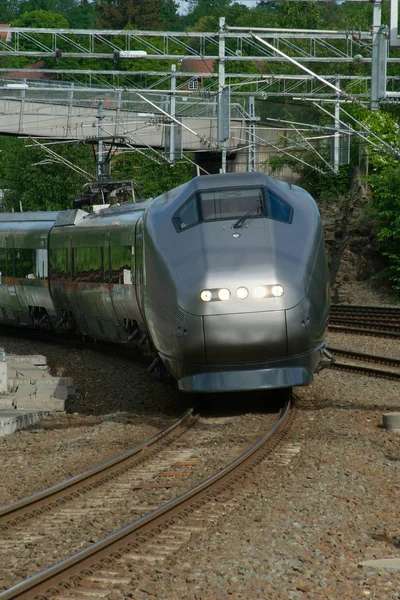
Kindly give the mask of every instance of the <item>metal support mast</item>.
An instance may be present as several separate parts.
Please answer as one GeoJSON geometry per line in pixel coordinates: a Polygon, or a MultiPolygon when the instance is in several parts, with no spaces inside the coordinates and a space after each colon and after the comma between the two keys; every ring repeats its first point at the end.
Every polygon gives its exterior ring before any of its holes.
{"type": "Polygon", "coordinates": [[[247,132],[247,147],[246,158],[247,156],[246,165],[247,171],[252,172],[257,171],[256,158],[256,153],[255,124],[256,120],[255,109],[255,99],[253,95],[249,99],[249,103],[248,107],[249,117],[247,132]]]}
{"type": "MultiPolygon", "coordinates": [[[[339,94],[337,94],[337,99],[335,103],[334,110],[334,116],[335,132],[334,137],[333,160],[333,169],[336,174],[339,172],[340,160],[340,132],[339,134],[340,126],[340,109],[339,94]]],[[[337,81],[337,87],[339,87],[339,81],[337,81]]]]}
{"type": "Polygon", "coordinates": [[[380,100],[384,99],[386,95],[386,82],[387,60],[387,50],[388,42],[386,34],[386,27],[381,25],[382,0],[373,0],[372,53],[371,76],[371,99],[370,106],[371,110],[378,110],[380,100]]]}
{"type": "Polygon", "coordinates": [[[105,175],[104,169],[103,154],[102,126],[103,114],[103,101],[100,99],[98,107],[98,138],[97,155],[96,166],[97,180],[100,182],[104,181],[105,175]]]}
{"type": "MultiPolygon", "coordinates": [[[[172,120],[169,126],[169,136],[167,136],[169,143],[166,149],[167,151],[167,157],[171,164],[174,164],[177,157],[175,155],[175,140],[176,130],[177,124],[172,120]]],[[[175,119],[176,113],[176,66],[174,63],[171,67],[171,90],[169,111],[171,116],[175,119]]]]}
{"type": "Polygon", "coordinates": [[[218,101],[217,108],[217,119],[218,141],[218,145],[221,149],[221,173],[226,173],[227,151],[226,141],[230,136],[230,89],[225,84],[225,17],[220,17],[219,22],[219,43],[218,66],[218,90],[217,97],[218,101]]]}

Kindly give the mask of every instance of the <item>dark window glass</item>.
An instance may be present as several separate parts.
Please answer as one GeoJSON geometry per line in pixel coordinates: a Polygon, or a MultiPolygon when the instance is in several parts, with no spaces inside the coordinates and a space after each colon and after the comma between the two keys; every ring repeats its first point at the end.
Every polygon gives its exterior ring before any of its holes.
{"type": "Polygon", "coordinates": [[[261,188],[238,188],[236,189],[224,189],[200,192],[198,194],[200,205],[201,214],[204,221],[212,221],[220,219],[237,219],[250,213],[248,218],[252,218],[264,215],[264,203],[263,192],[261,188]]]}
{"type": "Polygon", "coordinates": [[[7,276],[10,277],[14,277],[15,275],[15,253],[13,248],[7,248],[6,251],[6,260],[7,276]]]}
{"type": "Polygon", "coordinates": [[[195,194],[189,201],[185,203],[179,211],[173,218],[174,224],[177,230],[182,230],[195,224],[200,222],[200,219],[198,207],[197,197],[195,194]]]}
{"type": "Polygon", "coordinates": [[[12,267],[12,258],[11,251],[8,249],[4,248],[0,248],[0,271],[3,277],[9,276],[13,276],[13,271],[11,267],[12,267]]]}
{"type": "Polygon", "coordinates": [[[84,282],[93,282],[100,283],[104,281],[103,250],[101,247],[87,247],[83,248],[73,248],[74,266],[74,280],[84,282]]]}
{"type": "Polygon", "coordinates": [[[136,253],[135,258],[135,282],[138,287],[139,291],[139,301],[142,307],[143,301],[143,294],[144,274],[144,267],[143,244],[143,218],[141,217],[138,221],[136,228],[135,249],[136,253]]]}
{"type": "Polygon", "coordinates": [[[266,188],[258,187],[248,187],[244,188],[234,188],[210,190],[197,193],[186,202],[174,215],[172,221],[177,231],[181,231],[201,222],[233,219],[237,220],[243,217],[247,219],[266,217],[290,223],[292,219],[293,211],[291,206],[273,193],[268,191],[268,198],[266,188]]]}
{"type": "Polygon", "coordinates": [[[110,282],[122,284],[125,283],[131,283],[132,255],[132,246],[113,246],[111,249],[111,273],[110,282]]]}
{"type": "Polygon", "coordinates": [[[27,278],[32,279],[36,278],[36,254],[35,250],[31,249],[15,249],[15,276],[19,278],[27,278]]]}
{"type": "Polygon", "coordinates": [[[268,213],[271,218],[283,221],[289,223],[291,222],[293,210],[291,206],[286,202],[281,199],[272,192],[268,191],[269,207],[268,213]]]}
{"type": "Polygon", "coordinates": [[[35,249],[35,273],[37,278],[44,279],[48,277],[48,249],[35,249]]]}
{"type": "Polygon", "coordinates": [[[71,270],[70,253],[69,249],[65,248],[59,248],[50,250],[50,264],[51,278],[57,280],[70,280],[71,270]]]}
{"type": "Polygon", "coordinates": [[[173,218],[173,222],[177,231],[181,231],[198,223],[204,221],[211,221],[231,219],[238,219],[244,216],[251,218],[261,217],[265,215],[264,195],[263,188],[257,187],[247,187],[249,188],[222,189],[210,190],[197,193],[184,204],[175,214],[173,218]]]}

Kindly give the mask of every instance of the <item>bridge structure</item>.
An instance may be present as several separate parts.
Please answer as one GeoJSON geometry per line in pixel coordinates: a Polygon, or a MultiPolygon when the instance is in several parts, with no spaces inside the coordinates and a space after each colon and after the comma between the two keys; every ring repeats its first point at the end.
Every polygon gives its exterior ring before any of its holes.
{"type": "Polygon", "coordinates": [[[54,60],[55,68],[0,68],[0,133],[54,140],[100,140],[101,145],[113,140],[130,149],[152,148],[155,159],[174,163],[186,152],[220,152],[222,172],[226,169],[227,154],[241,151],[245,156],[246,171],[257,169],[257,148],[262,147],[269,151],[290,151],[279,147],[280,140],[287,140],[287,130],[295,135],[297,144],[310,148],[313,138],[325,136],[333,145],[332,162],[327,162],[327,168],[336,172],[343,157],[342,142],[355,132],[340,120],[345,103],[356,102],[377,110],[381,103],[397,103],[400,98],[400,78],[390,72],[400,59],[388,46],[389,27],[381,24],[381,0],[374,0],[372,31],[284,30],[230,27],[222,17],[217,32],[171,32],[124,30],[60,30],[0,27],[0,57],[22,56],[35,61],[54,60]],[[279,118],[259,120],[255,109],[260,101],[280,98],[309,104],[331,116],[331,126],[306,128],[279,118]],[[81,59],[82,68],[74,69],[63,68],[63,58],[81,59]],[[88,62],[99,60],[110,65],[110,69],[87,68],[88,62]],[[196,60],[198,67],[195,71],[183,68],[188,58],[196,60]],[[364,75],[351,73],[363,64],[364,75]],[[341,73],[344,65],[354,65],[354,69],[341,73]],[[253,65],[249,74],[240,65],[253,65]],[[157,61],[158,70],[151,70],[152,61],[157,61]],[[165,70],[159,69],[160,61],[164,61],[165,70]]]}

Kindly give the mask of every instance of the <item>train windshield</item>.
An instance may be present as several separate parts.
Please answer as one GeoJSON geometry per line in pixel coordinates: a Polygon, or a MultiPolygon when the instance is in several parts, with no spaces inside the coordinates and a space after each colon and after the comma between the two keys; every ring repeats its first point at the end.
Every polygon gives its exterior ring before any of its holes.
{"type": "Polygon", "coordinates": [[[238,223],[249,219],[267,217],[290,223],[292,218],[293,209],[288,203],[266,189],[262,187],[248,187],[244,188],[228,188],[200,191],[193,195],[175,214],[172,220],[177,231],[181,231],[202,222],[225,220],[234,220],[238,223]]]}
{"type": "Polygon", "coordinates": [[[198,198],[202,217],[204,221],[212,221],[222,219],[236,219],[244,216],[254,210],[253,217],[264,216],[264,201],[262,188],[220,189],[198,192],[198,198]]]}

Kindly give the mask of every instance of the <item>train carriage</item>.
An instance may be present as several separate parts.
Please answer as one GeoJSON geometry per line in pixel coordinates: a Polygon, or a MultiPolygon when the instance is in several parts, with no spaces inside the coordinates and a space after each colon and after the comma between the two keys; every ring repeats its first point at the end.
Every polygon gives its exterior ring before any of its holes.
{"type": "Polygon", "coordinates": [[[315,372],[330,361],[325,352],[325,337],[330,305],[329,278],[320,216],[313,198],[300,187],[280,182],[260,173],[238,173],[198,177],[150,201],[113,206],[89,213],[79,209],[56,212],[0,214],[0,322],[29,326],[50,327],[59,333],[73,331],[92,338],[150,348],[183,391],[214,392],[292,387],[310,383],[315,372]]]}
{"type": "Polygon", "coordinates": [[[56,319],[53,302],[49,287],[48,272],[48,237],[58,215],[57,211],[39,212],[9,213],[0,213],[0,270],[1,274],[0,297],[0,321],[23,326],[37,324],[44,327],[49,327],[56,319]]]}
{"type": "Polygon", "coordinates": [[[136,225],[144,210],[144,205],[131,203],[121,207],[105,208],[97,213],[89,213],[79,210],[63,211],[58,217],[50,234],[50,272],[51,290],[56,310],[64,321],[63,325],[93,338],[125,343],[129,342],[129,337],[137,330],[137,335],[146,328],[139,309],[137,296],[139,289],[136,283],[141,271],[140,256],[136,260],[136,225]]]}

